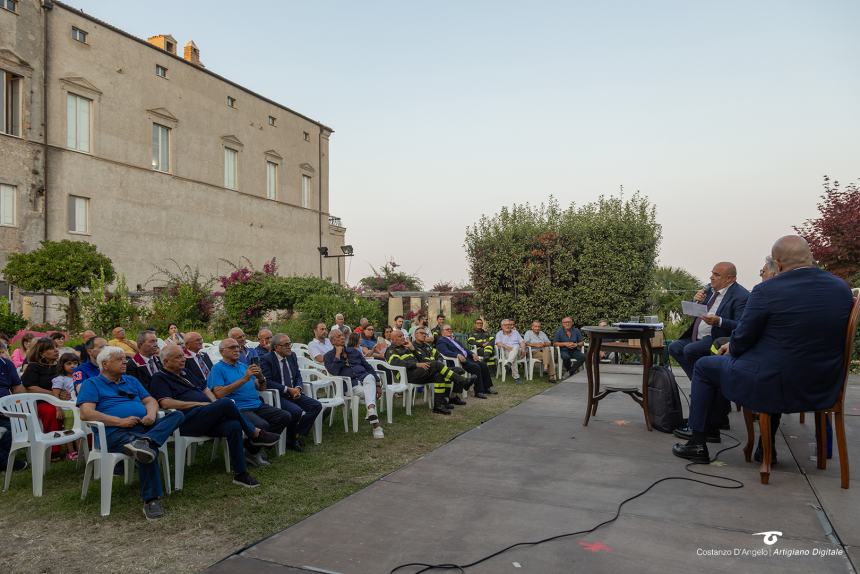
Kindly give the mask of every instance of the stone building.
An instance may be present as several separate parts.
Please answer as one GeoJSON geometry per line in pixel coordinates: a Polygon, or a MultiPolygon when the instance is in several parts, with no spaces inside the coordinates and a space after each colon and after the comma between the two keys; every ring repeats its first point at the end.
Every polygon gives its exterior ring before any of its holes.
{"type": "MultiPolygon", "coordinates": [[[[209,71],[197,46],[189,40],[182,50],[170,34],[140,39],[65,4],[47,0],[0,0],[0,75],[3,81],[0,145],[0,269],[9,252],[33,250],[42,239],[90,241],[111,258],[132,289],[144,287],[156,269],[173,261],[198,267],[206,275],[224,274],[232,269],[222,260],[238,262],[244,257],[257,267],[275,255],[282,274],[338,278],[343,259],[322,259],[318,249],[322,245],[337,254],[344,242],[345,227],[329,213],[328,158],[331,128],[209,71]]],[[[42,297],[28,297],[22,304],[33,320],[40,320],[42,297]]],[[[16,308],[22,305],[21,297],[14,297],[16,308]]]]}

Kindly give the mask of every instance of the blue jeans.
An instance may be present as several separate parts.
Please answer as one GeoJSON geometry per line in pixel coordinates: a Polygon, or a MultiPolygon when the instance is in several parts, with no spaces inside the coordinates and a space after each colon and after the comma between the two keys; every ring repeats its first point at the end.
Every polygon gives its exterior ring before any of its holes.
{"type": "Polygon", "coordinates": [[[244,417],[231,399],[224,397],[206,406],[194,407],[184,412],[185,418],[180,427],[180,434],[184,436],[201,436],[222,437],[226,438],[234,473],[240,474],[247,471],[243,441],[243,434],[252,439],[255,429],[254,425],[244,417]]]}
{"type": "MultiPolygon", "coordinates": [[[[128,428],[110,427],[111,431],[107,436],[108,450],[115,453],[122,453],[124,445],[136,439],[147,439],[155,451],[166,442],[173,433],[175,429],[181,425],[185,416],[177,410],[159,419],[151,426],[138,425],[128,428]]],[[[155,461],[147,464],[137,463],[141,486],[141,497],[146,502],[163,496],[163,490],[160,478],[160,469],[157,451],[155,461]]]]}
{"type": "Polygon", "coordinates": [[[284,396],[281,397],[281,408],[290,413],[292,420],[290,424],[287,428],[288,432],[288,440],[294,441],[298,435],[307,436],[313,425],[316,418],[322,409],[321,403],[315,399],[301,394],[298,398],[294,399],[287,398],[284,396]]]}

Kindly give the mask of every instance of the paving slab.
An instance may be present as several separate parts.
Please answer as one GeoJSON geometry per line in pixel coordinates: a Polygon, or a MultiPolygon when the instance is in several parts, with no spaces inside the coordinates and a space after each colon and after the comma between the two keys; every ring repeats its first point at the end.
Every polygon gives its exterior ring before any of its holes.
{"type": "MultiPolygon", "coordinates": [[[[668,476],[716,481],[685,472],[685,462],[670,455],[674,436],[645,430],[640,407],[622,394],[605,399],[587,428],[582,426],[587,390],[579,374],[474,429],[334,505],[214,566],[208,572],[388,572],[401,563],[469,563],[508,545],[586,529],[612,517],[619,502],[639,492],[652,481],[668,476]]],[[[785,417],[776,441],[781,463],[773,469],[770,486],[760,485],[757,465],[744,462],[740,446],[720,455],[721,465],[693,466],[696,470],[745,482],[742,489],[718,489],[682,480],[661,483],[645,495],[625,505],[618,520],[590,534],[568,537],[537,546],[520,547],[466,570],[472,572],[681,572],[855,572],[851,559],[860,556],[856,519],[860,514],[860,495],[839,488],[838,461],[822,472],[809,459],[814,430],[811,422],[801,426],[796,415],[785,417]],[[782,531],[775,545],[765,545],[761,531],[782,531]]],[[[640,375],[637,367],[603,366],[603,384],[635,385],[640,375]]],[[[744,442],[745,431],[740,413],[731,413],[732,434],[744,442]]],[[[860,432],[860,418],[848,417],[849,441],[860,432]]],[[[855,440],[850,455],[860,461],[860,448],[855,440]]],[[[690,382],[678,375],[682,389],[690,382]]],[[[417,572],[417,566],[399,572],[417,572]]]]}

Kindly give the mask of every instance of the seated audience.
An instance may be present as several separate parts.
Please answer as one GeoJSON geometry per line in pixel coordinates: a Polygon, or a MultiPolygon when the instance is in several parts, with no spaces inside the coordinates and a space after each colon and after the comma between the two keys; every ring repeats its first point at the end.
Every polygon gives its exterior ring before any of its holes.
{"type": "Polygon", "coordinates": [[[11,356],[11,360],[17,369],[21,367],[26,363],[28,351],[36,337],[30,332],[26,332],[22,337],[21,342],[21,346],[13,351],[11,356]]]}
{"type": "Polygon", "coordinates": [[[235,402],[228,398],[217,399],[209,388],[196,384],[185,375],[186,358],[180,346],[171,343],[159,351],[163,369],[153,375],[149,391],[163,409],[175,409],[183,412],[184,418],[179,428],[181,435],[196,437],[205,436],[226,438],[234,474],[233,483],[241,486],[251,488],[259,486],[259,482],[247,472],[243,436],[247,436],[251,445],[258,447],[268,447],[276,445],[280,439],[279,435],[257,428],[241,414],[235,402]]]}
{"type": "Polygon", "coordinates": [[[776,262],[772,256],[768,255],[765,259],[765,263],[760,271],[759,274],[763,282],[774,277],[778,274],[778,270],[776,262]]]}
{"type": "Polygon", "coordinates": [[[365,357],[372,357],[377,344],[374,327],[368,323],[360,333],[359,345],[365,357]]]}
{"type": "Polygon", "coordinates": [[[88,379],[81,385],[77,400],[81,417],[85,421],[104,422],[108,451],[127,454],[138,463],[141,494],[144,504],[143,511],[147,520],[157,520],[165,515],[159,499],[163,494],[157,452],[184,419],[182,413],[175,411],[158,418],[158,404],[136,378],[125,374],[127,363],[124,349],[117,347],[105,346],[98,355],[96,361],[101,371],[100,375],[88,379]]]}
{"type": "Polygon", "coordinates": [[[771,413],[774,417],[773,433],[777,427],[779,414],[819,410],[832,407],[842,390],[845,374],[843,369],[844,339],[853,302],[851,290],[845,281],[816,267],[808,244],[801,236],[789,235],[778,239],[772,248],[772,256],[777,265],[779,275],[755,286],[746,303],[744,314],[733,331],[729,342],[720,349],[722,355],[699,358],[693,370],[689,425],[692,435],[687,443],[673,445],[672,454],[699,463],[708,463],[710,459],[706,441],[708,432],[720,423],[724,414],[721,396],[760,413],[771,413]]]}
{"type": "Polygon", "coordinates": [[[228,337],[236,341],[240,348],[238,360],[246,365],[251,364],[252,359],[258,359],[260,355],[256,348],[248,347],[246,337],[243,330],[238,327],[232,327],[228,333],[228,337]]]}
{"type": "Polygon", "coordinates": [[[84,347],[85,343],[96,336],[95,332],[91,330],[86,330],[81,333],[82,343],[74,347],[74,350],[78,353],[81,362],[89,360],[89,356],[88,356],[84,347]]]}
{"type": "MultiPolygon", "coordinates": [[[[31,345],[28,355],[28,362],[26,368],[21,376],[21,381],[28,393],[39,393],[53,396],[53,388],[52,381],[58,374],[58,362],[59,353],[50,337],[43,337],[38,339],[31,345]]],[[[63,429],[64,412],[48,402],[37,401],[37,416],[41,424],[43,432],[48,433],[63,429]]],[[[52,458],[57,459],[60,454],[60,446],[53,446],[51,450],[52,458]]],[[[71,396],[65,396],[64,399],[68,400],[71,396]]]]}
{"type": "Polygon", "coordinates": [[[272,351],[271,342],[273,335],[272,331],[267,328],[261,328],[258,332],[257,338],[258,344],[257,351],[258,349],[258,355],[261,356],[272,351]]]}
{"type": "Polygon", "coordinates": [[[518,384],[521,383],[517,361],[525,356],[525,344],[521,335],[513,328],[514,322],[509,319],[504,319],[501,323],[501,330],[497,332],[494,342],[496,347],[500,348],[503,354],[510,367],[514,383],[518,384]]]}
{"type": "Polygon", "coordinates": [[[325,354],[332,350],[333,346],[328,337],[328,331],[324,322],[318,322],[314,329],[314,338],[308,345],[309,352],[315,362],[322,364],[324,361],[325,354]]]}
{"type": "Polygon", "coordinates": [[[562,319],[562,325],[555,333],[553,339],[554,346],[559,347],[563,365],[563,369],[568,372],[568,376],[573,376],[581,367],[585,361],[585,356],[581,349],[584,347],[584,341],[581,333],[579,329],[574,327],[572,318],[569,316],[562,319]]]}
{"type": "Polygon", "coordinates": [[[335,315],[335,324],[332,326],[332,330],[339,329],[343,333],[344,337],[347,337],[351,331],[350,327],[344,323],[344,318],[343,314],[339,313],[335,315]]]}
{"type": "Polygon", "coordinates": [[[60,332],[55,332],[50,335],[50,337],[55,346],[59,350],[64,346],[66,338],[64,333],[60,332]]]}
{"type": "Polygon", "coordinates": [[[212,361],[208,354],[202,351],[203,345],[203,338],[198,332],[190,332],[185,334],[185,348],[188,354],[186,361],[185,369],[190,379],[199,386],[205,386],[210,371],[213,365],[212,361]]]}
{"type": "Polygon", "coordinates": [[[442,336],[442,329],[444,325],[445,321],[445,315],[440,313],[436,317],[436,325],[430,331],[430,337],[428,337],[428,341],[432,341],[434,346],[438,338],[442,336]]]}
{"type": "Polygon", "coordinates": [[[87,360],[81,362],[78,367],[74,370],[72,375],[75,385],[75,391],[79,393],[80,385],[87,379],[98,376],[100,373],[97,363],[97,356],[106,345],[107,347],[107,341],[103,338],[95,336],[87,340],[84,344],[84,350],[87,360]]]}
{"type": "Polygon", "coordinates": [[[157,336],[155,332],[150,330],[140,331],[137,337],[136,344],[138,351],[132,358],[136,366],[136,376],[143,386],[148,389],[152,376],[162,369],[162,365],[158,355],[159,351],[157,336]]]}
{"type": "Polygon", "coordinates": [[[474,324],[475,328],[467,339],[467,345],[475,347],[475,351],[479,358],[491,369],[496,365],[494,340],[492,335],[483,329],[483,319],[476,319],[474,324]]]}
{"type": "Polygon", "coordinates": [[[476,353],[466,350],[454,337],[453,329],[449,324],[444,324],[439,337],[436,341],[436,350],[444,356],[457,358],[465,371],[476,377],[474,393],[476,398],[485,399],[487,394],[496,394],[496,391],[492,390],[493,383],[488,366],[480,361],[480,357],[476,353]]]}
{"type": "Polygon", "coordinates": [[[123,327],[115,327],[112,331],[113,339],[107,341],[107,345],[121,348],[125,352],[128,357],[133,357],[138,351],[137,344],[133,341],[128,340],[126,337],[126,333],[123,327]]]}
{"type": "Polygon", "coordinates": [[[391,335],[393,330],[391,326],[385,326],[384,333],[382,338],[378,340],[371,353],[371,357],[375,359],[385,361],[385,352],[391,344],[391,335]]]}
{"type": "MultiPolygon", "coordinates": [[[[8,355],[8,345],[6,341],[0,340],[0,398],[14,394],[26,392],[18,374],[17,369],[9,357],[3,355],[8,355]]],[[[0,473],[5,473],[12,442],[11,420],[0,414],[0,427],[7,431],[0,436],[0,473]]],[[[24,470],[28,465],[24,458],[13,463],[13,471],[24,470]]]]}
{"type": "Polygon", "coordinates": [[[360,317],[359,325],[352,331],[358,334],[361,335],[365,328],[369,323],[369,321],[366,317],[362,317],[361,319],[360,317]]]}
{"type": "Polygon", "coordinates": [[[363,393],[367,411],[367,421],[371,424],[373,437],[379,439],[384,438],[384,431],[380,425],[376,407],[377,391],[377,385],[382,385],[377,372],[368,364],[363,355],[358,349],[346,346],[343,332],[335,326],[332,330],[329,339],[333,348],[324,355],[324,362],[326,369],[331,375],[348,377],[351,382],[351,386],[348,390],[348,396],[362,396],[357,393],[363,393]]]}
{"type": "Polygon", "coordinates": [[[394,329],[399,330],[403,333],[405,338],[409,339],[409,332],[403,327],[404,323],[404,318],[401,314],[394,317],[394,329]]]}
{"type": "Polygon", "coordinates": [[[409,332],[409,338],[414,340],[414,334],[417,329],[422,328],[426,328],[428,319],[424,314],[418,314],[410,327],[409,332]]]}
{"type": "MultiPolygon", "coordinates": [[[[219,348],[222,359],[212,367],[207,380],[207,386],[217,398],[231,398],[245,417],[255,426],[278,435],[291,424],[291,416],[287,411],[264,403],[257,392],[266,390],[266,381],[259,366],[253,364],[249,366],[239,360],[240,346],[236,339],[228,338],[220,341],[219,348]]],[[[248,447],[248,461],[255,466],[269,465],[262,452],[257,449],[248,447]]]]}
{"type": "Polygon", "coordinates": [[[556,382],[556,372],[554,360],[554,355],[552,343],[548,337],[541,329],[541,325],[540,321],[533,321],[530,330],[526,332],[524,339],[525,345],[531,349],[532,356],[536,357],[541,361],[543,369],[548,376],[550,382],[556,382]]]}
{"type": "Polygon", "coordinates": [[[170,343],[180,346],[184,346],[184,336],[179,331],[178,326],[174,323],[170,323],[168,326],[168,335],[164,340],[165,344],[170,343]]]}
{"type": "Polygon", "coordinates": [[[262,356],[260,360],[260,366],[268,388],[275,390],[280,394],[281,408],[289,412],[292,418],[291,424],[287,428],[287,448],[300,452],[304,451],[301,437],[307,436],[322,408],[321,403],[315,399],[304,395],[302,377],[296,356],[291,349],[292,342],[289,336],[280,333],[272,337],[272,351],[262,356]]]}

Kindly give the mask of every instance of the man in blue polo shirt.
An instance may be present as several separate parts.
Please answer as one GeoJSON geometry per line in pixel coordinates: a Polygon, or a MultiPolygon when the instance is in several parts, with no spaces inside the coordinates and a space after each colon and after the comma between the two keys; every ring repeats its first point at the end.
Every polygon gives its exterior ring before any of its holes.
{"type": "MultiPolygon", "coordinates": [[[[6,341],[0,340],[0,397],[4,397],[12,394],[23,393],[25,390],[13,362],[6,356],[8,352],[8,347],[6,341]]],[[[0,438],[0,472],[5,472],[8,461],[8,456],[11,448],[12,436],[10,420],[6,417],[0,415],[0,428],[5,428],[6,432],[0,438]]],[[[16,460],[13,466],[13,470],[24,470],[27,466],[27,461],[23,460],[16,460]]]]}
{"type": "Polygon", "coordinates": [[[245,434],[252,446],[275,446],[281,438],[277,435],[257,428],[242,416],[235,403],[229,398],[216,399],[211,390],[205,387],[200,388],[191,380],[184,368],[186,360],[182,349],[179,345],[169,344],[160,350],[162,369],[152,376],[149,390],[162,408],[182,411],[185,418],[179,429],[181,436],[201,437],[226,437],[234,474],[233,483],[250,489],[259,486],[259,482],[247,472],[243,439],[245,434]]]}
{"type": "Polygon", "coordinates": [[[159,500],[163,494],[157,452],[184,419],[182,413],[175,411],[160,419],[157,418],[158,404],[135,378],[126,374],[126,354],[120,347],[105,346],[95,358],[102,374],[85,380],[81,385],[77,398],[82,420],[104,422],[109,452],[123,453],[133,458],[138,464],[144,515],[150,521],[162,518],[165,514],[159,500]]]}
{"type": "MultiPolygon", "coordinates": [[[[261,399],[258,392],[266,389],[266,382],[259,365],[253,364],[249,366],[239,361],[240,346],[235,339],[229,338],[220,341],[219,351],[223,359],[213,366],[207,378],[207,385],[216,398],[231,398],[242,413],[254,426],[279,435],[290,424],[292,417],[287,411],[265,404],[261,399]]],[[[254,467],[268,464],[258,447],[249,446],[248,450],[251,455],[247,459],[254,467]]]]}
{"type": "Polygon", "coordinates": [[[553,339],[553,345],[560,348],[561,357],[564,369],[568,371],[569,376],[573,376],[585,362],[585,356],[581,349],[584,345],[583,337],[579,329],[574,327],[572,317],[563,317],[562,325],[555,333],[553,339]]]}
{"type": "Polygon", "coordinates": [[[100,372],[96,362],[97,357],[100,351],[106,346],[107,342],[103,337],[94,336],[85,341],[83,346],[85,355],[87,360],[81,362],[74,370],[72,376],[76,390],[80,390],[80,385],[87,379],[98,376],[100,372]]]}

